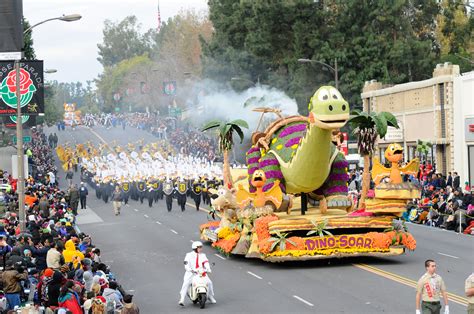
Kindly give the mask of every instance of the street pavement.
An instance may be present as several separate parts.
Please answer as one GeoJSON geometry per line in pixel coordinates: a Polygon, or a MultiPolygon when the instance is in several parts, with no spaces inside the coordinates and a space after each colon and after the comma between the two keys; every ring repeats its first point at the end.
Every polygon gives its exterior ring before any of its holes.
{"type": "MultiPolygon", "coordinates": [[[[424,272],[424,261],[431,258],[437,261],[439,274],[444,278],[449,292],[453,295],[450,305],[451,313],[465,313],[464,279],[474,270],[474,238],[430,227],[407,224],[417,241],[417,250],[404,255],[390,258],[353,258],[273,264],[236,256],[227,257],[219,255],[208,243],[203,249],[213,264],[211,278],[214,282],[217,304],[206,305],[206,311],[218,313],[243,312],[259,313],[266,312],[297,313],[309,312],[330,313],[413,313],[415,309],[415,283],[424,272]]],[[[130,206],[123,207],[121,216],[115,216],[111,204],[96,199],[93,189],[89,187],[88,210],[79,210],[78,223],[81,231],[92,235],[95,245],[101,248],[102,258],[112,269],[125,289],[130,291],[143,313],[184,313],[201,311],[188,300],[184,309],[177,305],[184,270],[183,261],[185,253],[191,250],[191,242],[199,239],[198,226],[207,221],[207,213],[189,206],[182,213],[174,201],[172,213],[167,213],[164,201],[160,201],[149,208],[147,204],[131,201],[130,206]]],[[[75,131],[68,129],[61,133],[54,128],[48,129],[58,134],[60,143],[83,143],[87,142],[112,144],[113,139],[122,145],[144,138],[145,143],[155,141],[153,136],[141,130],[114,128],[110,129],[78,127],[75,131]]],[[[64,183],[64,172],[60,169],[59,180],[64,183]]],[[[79,184],[79,172],[73,180],[79,184]]]]}

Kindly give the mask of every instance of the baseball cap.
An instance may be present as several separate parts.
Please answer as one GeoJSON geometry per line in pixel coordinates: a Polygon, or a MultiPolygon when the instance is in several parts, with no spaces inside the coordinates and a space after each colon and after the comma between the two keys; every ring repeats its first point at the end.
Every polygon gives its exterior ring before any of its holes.
{"type": "Polygon", "coordinates": [[[52,269],[48,268],[44,271],[44,275],[47,277],[52,277],[54,273],[54,271],[52,269]]]}

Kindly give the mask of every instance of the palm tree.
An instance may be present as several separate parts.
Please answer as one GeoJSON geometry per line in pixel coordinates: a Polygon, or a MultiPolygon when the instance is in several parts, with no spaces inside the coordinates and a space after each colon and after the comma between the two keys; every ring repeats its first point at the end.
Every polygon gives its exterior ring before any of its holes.
{"type": "Polygon", "coordinates": [[[358,149],[359,153],[364,159],[364,165],[361,196],[359,204],[359,209],[365,208],[365,200],[370,184],[370,160],[375,148],[376,141],[378,135],[381,139],[386,135],[388,126],[399,128],[397,121],[394,115],[388,112],[379,112],[381,113],[371,112],[370,114],[366,112],[362,112],[358,110],[354,110],[351,114],[351,116],[348,122],[352,129],[358,140],[358,149]]]}
{"type": "Polygon", "coordinates": [[[419,154],[419,155],[421,161],[426,161],[426,158],[432,146],[431,142],[419,140],[417,142],[416,150],[419,154]]]}
{"type": "Polygon", "coordinates": [[[244,135],[242,128],[248,128],[248,124],[246,121],[239,119],[228,122],[224,121],[212,120],[205,125],[202,129],[203,132],[212,129],[217,129],[219,138],[219,148],[223,155],[223,169],[224,183],[226,186],[233,185],[233,182],[230,170],[230,166],[228,154],[232,149],[234,144],[233,138],[234,132],[238,134],[240,138],[240,144],[243,141],[244,135]]]}
{"type": "Polygon", "coordinates": [[[287,240],[288,233],[281,233],[278,231],[276,231],[276,234],[268,239],[269,242],[272,242],[272,245],[270,251],[273,251],[278,244],[280,247],[280,251],[284,251],[286,248],[286,244],[287,242],[294,246],[296,246],[296,243],[288,239],[287,240]]]}

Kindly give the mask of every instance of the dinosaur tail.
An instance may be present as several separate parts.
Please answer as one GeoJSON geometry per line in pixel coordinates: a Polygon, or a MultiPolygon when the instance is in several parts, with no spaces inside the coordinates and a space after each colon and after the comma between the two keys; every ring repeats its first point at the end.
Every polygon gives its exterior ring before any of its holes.
{"type": "Polygon", "coordinates": [[[249,191],[253,194],[256,190],[250,183],[253,174],[258,168],[259,170],[259,162],[261,157],[261,153],[259,148],[258,147],[254,145],[247,151],[246,156],[246,160],[248,168],[248,172],[249,178],[248,176],[249,184],[249,191]]]}

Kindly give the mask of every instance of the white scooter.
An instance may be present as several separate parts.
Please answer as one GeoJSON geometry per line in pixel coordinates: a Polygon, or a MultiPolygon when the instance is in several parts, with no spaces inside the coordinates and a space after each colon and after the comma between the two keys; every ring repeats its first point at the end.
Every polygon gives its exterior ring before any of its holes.
{"type": "Polygon", "coordinates": [[[193,303],[194,304],[199,303],[201,309],[204,308],[207,300],[208,290],[208,282],[207,277],[206,279],[207,274],[204,270],[200,269],[193,275],[191,284],[188,290],[188,296],[193,303]]]}

